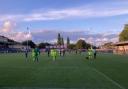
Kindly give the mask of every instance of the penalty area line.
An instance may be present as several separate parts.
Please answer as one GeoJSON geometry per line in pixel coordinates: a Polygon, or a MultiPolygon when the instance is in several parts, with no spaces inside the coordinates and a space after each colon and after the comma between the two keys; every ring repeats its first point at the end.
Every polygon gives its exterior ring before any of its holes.
{"type": "Polygon", "coordinates": [[[125,89],[125,88],[115,81],[106,75],[102,72],[101,72],[96,69],[91,67],[94,71],[101,75],[114,84],[121,89],[125,89]]]}

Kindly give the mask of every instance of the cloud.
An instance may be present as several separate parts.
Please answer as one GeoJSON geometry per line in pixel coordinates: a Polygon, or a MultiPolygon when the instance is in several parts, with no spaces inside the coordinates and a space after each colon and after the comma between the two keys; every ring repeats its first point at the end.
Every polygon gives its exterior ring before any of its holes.
{"type": "Polygon", "coordinates": [[[24,21],[38,21],[42,20],[40,21],[51,20],[57,20],[71,18],[91,18],[104,17],[115,16],[120,15],[124,15],[128,14],[128,7],[122,8],[102,8],[104,9],[93,7],[94,8],[89,7],[91,8],[74,8],[70,9],[69,7],[69,9],[55,10],[50,10],[46,12],[42,12],[38,13],[39,12],[35,13],[31,14],[31,15],[24,18],[24,21]]]}
{"type": "Polygon", "coordinates": [[[27,16],[24,14],[0,14],[0,21],[4,21],[8,20],[13,21],[18,21],[19,20],[20,21],[27,16]]]}
{"type": "Polygon", "coordinates": [[[0,33],[0,35],[7,37],[10,39],[12,39],[18,42],[21,42],[27,40],[32,40],[32,36],[31,33],[21,32],[11,32],[9,33],[0,33]]]}
{"type": "Polygon", "coordinates": [[[127,15],[128,13],[128,2],[124,2],[118,1],[119,2],[115,2],[111,4],[112,3],[104,4],[106,3],[93,4],[77,7],[68,8],[60,9],[56,8],[58,9],[48,9],[46,10],[42,9],[38,10],[30,11],[30,13],[20,14],[0,14],[0,21],[10,20],[19,21],[38,21],[55,20],[59,20],[72,18],[76,19],[77,18],[92,18],[105,17],[114,16],[123,15],[127,15]]]}
{"type": "Polygon", "coordinates": [[[16,23],[12,22],[8,20],[9,21],[5,21],[3,24],[2,28],[0,30],[1,32],[5,32],[6,33],[11,32],[16,25],[16,23]]]}
{"type": "Polygon", "coordinates": [[[1,36],[4,36],[10,38],[8,39],[12,39],[18,42],[21,42],[27,40],[31,40],[32,39],[32,35],[27,33],[27,34],[23,32],[14,32],[16,33],[12,32],[10,33],[0,33],[1,36]]]}
{"type": "Polygon", "coordinates": [[[108,42],[117,42],[118,40],[118,33],[110,33],[106,35],[103,33],[97,33],[89,34],[92,32],[88,32],[88,29],[87,31],[85,30],[81,31],[83,30],[77,31],[70,31],[72,32],[68,31],[59,31],[55,30],[57,31],[53,30],[42,30],[41,32],[41,29],[38,33],[38,31],[34,32],[32,32],[32,36],[34,41],[38,43],[41,42],[49,42],[54,43],[58,41],[56,41],[57,39],[57,34],[60,33],[61,33],[61,34],[64,38],[65,44],[66,42],[67,37],[69,37],[71,41],[71,43],[75,43],[80,39],[82,39],[89,43],[96,45],[100,45],[105,43],[108,42]]]}
{"type": "Polygon", "coordinates": [[[31,33],[29,32],[25,33],[27,32],[15,32],[15,30],[14,30],[16,27],[16,23],[12,21],[7,20],[9,21],[4,21],[1,28],[0,29],[0,35],[7,37],[16,41],[20,41],[19,42],[26,40],[30,40],[32,37],[31,33]]]}
{"type": "Polygon", "coordinates": [[[57,37],[58,33],[62,33],[61,34],[63,37],[66,44],[66,40],[68,36],[69,37],[71,41],[71,43],[75,43],[80,39],[85,40],[85,41],[94,45],[98,45],[96,46],[109,42],[118,42],[118,33],[110,33],[106,35],[105,33],[95,33],[91,34],[90,35],[91,31],[89,33],[88,29],[87,31],[85,30],[81,30],[77,31],[79,30],[75,31],[76,30],[72,31],[74,30],[70,31],[66,31],[52,30],[36,30],[32,32],[16,32],[4,33],[3,31],[3,35],[1,32],[0,35],[1,35],[5,36],[16,41],[21,42],[27,40],[32,40],[37,43],[44,42],[48,42],[53,43],[57,42],[57,37]]]}
{"type": "Polygon", "coordinates": [[[18,32],[13,36],[11,37],[10,38],[16,41],[23,42],[21,41],[30,40],[32,39],[32,37],[31,33],[18,32]]]}

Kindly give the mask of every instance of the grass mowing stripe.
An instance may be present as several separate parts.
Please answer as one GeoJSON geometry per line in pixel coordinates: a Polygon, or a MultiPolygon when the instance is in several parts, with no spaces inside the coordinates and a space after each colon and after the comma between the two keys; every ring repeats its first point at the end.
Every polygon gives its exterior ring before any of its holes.
{"type": "Polygon", "coordinates": [[[85,54],[83,55],[79,55],[71,54],[64,57],[57,57],[57,61],[53,62],[51,57],[47,57],[47,55],[46,54],[42,55],[39,57],[40,61],[39,63],[34,63],[32,60],[31,55],[29,58],[29,62],[25,62],[24,55],[20,54],[9,54],[7,55],[0,55],[0,71],[1,69],[0,76],[0,85],[1,85],[0,89],[57,89],[66,89],[64,88],[73,89],[123,89],[127,88],[127,74],[128,74],[126,70],[127,66],[128,63],[127,58],[120,56],[113,56],[112,54],[98,55],[98,59],[96,60],[85,60],[85,54]],[[101,73],[104,73],[104,75],[108,77],[112,80],[106,79],[101,73]],[[113,79],[115,83],[115,80],[117,84],[113,83],[113,79]],[[96,71],[91,68],[97,69],[96,71]],[[100,73],[99,73],[97,72],[102,72],[100,73]]]}
{"type": "MultiPolygon", "coordinates": [[[[1,87],[0,89],[90,89],[90,88],[41,88],[41,87],[1,87]]],[[[95,88],[95,89],[99,89],[99,88],[95,88]]],[[[92,88],[91,88],[92,89],[92,88]]]]}
{"type": "Polygon", "coordinates": [[[109,77],[103,73],[94,68],[91,67],[92,69],[93,70],[104,77],[111,82],[117,86],[121,89],[125,89],[125,88],[115,81],[113,80],[109,77]]]}

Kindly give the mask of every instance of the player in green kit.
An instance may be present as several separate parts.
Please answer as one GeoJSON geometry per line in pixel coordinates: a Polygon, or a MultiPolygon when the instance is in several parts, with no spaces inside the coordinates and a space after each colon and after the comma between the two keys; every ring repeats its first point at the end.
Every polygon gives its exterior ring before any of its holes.
{"type": "Polygon", "coordinates": [[[35,60],[35,49],[33,47],[32,52],[32,56],[34,62],[35,60]]]}
{"type": "Polygon", "coordinates": [[[53,61],[55,61],[57,56],[57,52],[56,49],[51,49],[51,54],[53,61]]]}
{"type": "Polygon", "coordinates": [[[38,58],[39,54],[40,53],[38,48],[35,48],[35,62],[38,62],[38,58]]]}
{"type": "Polygon", "coordinates": [[[34,48],[32,51],[32,55],[33,59],[34,62],[38,62],[39,51],[38,48],[34,48]]]}
{"type": "Polygon", "coordinates": [[[92,59],[93,54],[93,50],[94,49],[90,48],[88,50],[88,59],[92,59]]]}

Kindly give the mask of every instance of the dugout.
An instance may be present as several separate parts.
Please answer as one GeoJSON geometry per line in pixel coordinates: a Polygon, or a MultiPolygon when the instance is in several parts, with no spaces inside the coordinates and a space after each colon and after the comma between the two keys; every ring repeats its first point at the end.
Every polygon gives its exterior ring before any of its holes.
{"type": "Polygon", "coordinates": [[[118,54],[122,54],[120,55],[127,54],[128,54],[128,41],[123,41],[125,42],[119,42],[114,44],[114,48],[113,53],[118,54]]]}

